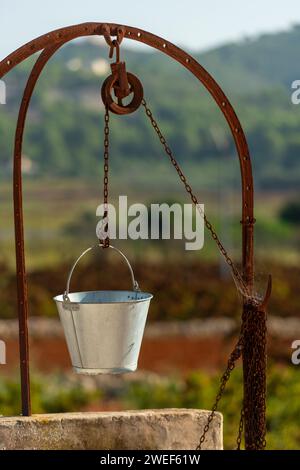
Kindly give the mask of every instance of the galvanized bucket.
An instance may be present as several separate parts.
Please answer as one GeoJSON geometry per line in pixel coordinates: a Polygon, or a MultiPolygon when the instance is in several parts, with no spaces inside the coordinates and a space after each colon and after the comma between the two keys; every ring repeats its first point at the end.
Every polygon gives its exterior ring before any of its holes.
{"type": "Polygon", "coordinates": [[[84,255],[96,247],[102,247],[101,243],[89,248],[82,253],[71,268],[68,279],[65,294],[54,297],[63,327],[73,367],[76,372],[82,374],[118,374],[136,370],[145,325],[150,302],[153,296],[148,293],[141,292],[128,259],[121,251],[110,245],[110,248],[119,253],[125,261],[130,271],[133,287],[133,291],[93,291],[69,293],[71,278],[77,264],[84,255]]]}

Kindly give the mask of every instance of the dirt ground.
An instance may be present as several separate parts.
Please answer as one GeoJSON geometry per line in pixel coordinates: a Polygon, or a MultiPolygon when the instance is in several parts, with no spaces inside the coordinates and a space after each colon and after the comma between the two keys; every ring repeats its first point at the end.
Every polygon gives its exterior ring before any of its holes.
{"type": "MultiPolygon", "coordinates": [[[[234,338],[226,338],[219,336],[205,338],[173,337],[144,338],[139,359],[139,369],[162,374],[168,374],[174,372],[184,374],[191,370],[202,369],[210,371],[219,370],[226,364],[226,360],[234,344],[234,338]]],[[[30,361],[33,368],[45,372],[70,369],[71,365],[65,341],[61,338],[49,338],[37,339],[30,339],[30,361]]],[[[291,342],[288,338],[280,339],[270,337],[268,347],[269,357],[280,361],[289,361],[291,351],[290,346],[291,342]]],[[[7,364],[1,367],[1,372],[5,374],[17,369],[19,361],[18,339],[8,339],[6,343],[7,351],[7,364]]]]}

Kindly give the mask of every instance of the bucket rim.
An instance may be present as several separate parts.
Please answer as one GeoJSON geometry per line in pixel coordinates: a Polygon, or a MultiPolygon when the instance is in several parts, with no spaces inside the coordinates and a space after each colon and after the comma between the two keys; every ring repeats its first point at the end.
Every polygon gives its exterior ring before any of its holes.
{"type": "MultiPolygon", "coordinates": [[[[144,298],[136,299],[131,299],[119,301],[105,301],[101,302],[97,301],[93,302],[89,301],[90,302],[74,301],[70,300],[68,303],[72,305],[94,305],[99,304],[103,305],[118,304],[126,304],[135,303],[133,304],[149,301],[153,298],[153,294],[146,292],[139,291],[139,292],[131,290],[93,290],[89,291],[82,291],[72,292],[68,295],[77,294],[86,294],[95,293],[99,294],[104,293],[124,293],[132,295],[136,295],[139,294],[147,297],[144,298]]],[[[64,294],[59,294],[53,297],[54,302],[65,303],[64,294]]]]}

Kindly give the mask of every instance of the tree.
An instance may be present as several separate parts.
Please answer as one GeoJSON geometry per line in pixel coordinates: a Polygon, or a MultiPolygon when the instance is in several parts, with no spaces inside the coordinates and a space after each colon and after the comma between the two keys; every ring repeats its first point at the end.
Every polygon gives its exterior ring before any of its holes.
{"type": "Polygon", "coordinates": [[[291,201],[287,203],[281,208],[279,216],[281,220],[295,226],[300,226],[300,202],[296,201],[291,201]]]}

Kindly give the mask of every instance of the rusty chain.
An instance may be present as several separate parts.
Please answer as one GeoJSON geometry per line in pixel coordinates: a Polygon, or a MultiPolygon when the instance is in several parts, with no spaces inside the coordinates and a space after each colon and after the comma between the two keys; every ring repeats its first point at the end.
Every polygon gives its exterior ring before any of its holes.
{"type": "MultiPolygon", "coordinates": [[[[259,380],[253,382],[252,375],[259,374],[264,379],[266,364],[265,352],[266,334],[266,315],[264,311],[260,311],[258,299],[249,293],[242,276],[224,247],[212,225],[207,218],[181,169],[144,98],[142,104],[148,117],[162,144],[166,153],[177,172],[190,198],[204,220],[205,225],[226,261],[230,269],[237,288],[247,303],[243,313],[241,329],[237,343],[229,357],[226,369],[221,378],[220,385],[212,410],[209,414],[201,436],[196,449],[200,451],[209,431],[211,423],[214,418],[228,381],[237,361],[242,356],[250,358],[248,374],[244,378],[245,388],[253,409],[257,411],[255,415],[247,416],[248,421],[251,421],[251,429],[258,429],[254,436],[247,436],[251,449],[264,449],[266,444],[265,437],[265,386],[265,380],[259,380]],[[252,340],[244,345],[244,333],[247,328],[248,338],[250,331],[252,340]],[[260,329],[256,328],[252,325],[257,325],[257,321],[260,322],[260,329]]],[[[108,183],[109,161],[109,110],[106,106],[104,118],[104,201],[104,236],[102,241],[104,248],[109,246],[108,207],[108,183]]],[[[245,418],[248,408],[243,404],[240,417],[237,440],[237,449],[240,450],[241,446],[245,418]]]]}
{"type": "MultiPolygon", "coordinates": [[[[260,450],[265,448],[266,443],[265,438],[265,413],[266,409],[265,402],[265,383],[266,357],[265,353],[266,337],[266,312],[259,310],[259,299],[253,294],[249,292],[248,287],[245,283],[242,276],[220,240],[214,228],[207,218],[169,146],[144,98],[142,102],[145,112],[163,147],[193,203],[196,207],[202,217],[207,228],[230,269],[238,291],[242,294],[245,306],[239,338],[228,360],[226,369],[221,378],[219,390],[203,431],[196,449],[201,451],[201,449],[216,413],[219,404],[232,371],[235,367],[237,361],[241,356],[251,358],[250,365],[250,371],[244,379],[245,387],[247,391],[247,396],[252,401],[252,405],[251,409],[256,409],[255,417],[247,415],[247,419],[252,421],[251,429],[258,430],[258,433],[253,431],[254,436],[247,436],[250,443],[250,449],[260,450]],[[244,343],[244,334],[246,329],[249,337],[249,332],[252,332],[252,341],[246,345],[244,343]],[[255,375],[261,375],[261,380],[253,380],[253,368],[255,368],[255,375]],[[257,321],[260,322],[260,328],[257,328],[257,321]]],[[[237,451],[241,448],[242,437],[244,428],[245,415],[249,410],[243,403],[241,411],[237,440],[237,451]]]]}
{"type": "Polygon", "coordinates": [[[103,240],[100,240],[104,248],[109,247],[110,241],[109,236],[108,213],[108,196],[109,192],[108,187],[109,160],[109,112],[108,107],[105,107],[104,122],[104,167],[103,190],[103,197],[104,207],[103,224],[104,228],[103,233],[103,240]]]}
{"type": "MultiPolygon", "coordinates": [[[[240,357],[242,353],[243,345],[243,336],[242,331],[237,343],[228,360],[226,369],[222,376],[220,380],[220,385],[218,393],[216,397],[215,402],[212,408],[212,410],[207,419],[207,423],[204,427],[203,432],[199,440],[199,444],[197,445],[196,450],[201,450],[201,449],[206,437],[206,435],[210,428],[210,425],[215,416],[216,410],[217,412],[218,405],[222,397],[227,383],[230,377],[231,372],[235,367],[236,362],[240,357]]],[[[241,439],[240,432],[239,433],[237,440],[241,439]]]]}
{"type": "Polygon", "coordinates": [[[197,198],[193,192],[191,187],[188,183],[186,178],[172,152],[154,117],[144,98],[142,104],[145,110],[146,114],[150,121],[152,126],[157,134],[161,143],[163,146],[166,153],[177,172],[181,181],[184,185],[186,190],[189,195],[191,200],[197,209],[204,221],[206,227],[209,231],[213,239],[216,243],[227,264],[229,267],[239,290],[245,298],[251,297],[248,287],[245,283],[243,278],[219,238],[211,223],[209,221],[199,203],[197,198]]]}
{"type": "Polygon", "coordinates": [[[247,438],[247,450],[263,450],[266,446],[266,427],[265,423],[266,405],[266,315],[266,311],[252,303],[247,303],[244,310],[242,322],[247,323],[247,340],[243,347],[243,356],[247,361],[247,371],[244,367],[244,385],[247,398],[247,402],[244,407],[244,414],[245,418],[249,424],[247,438]]]}

